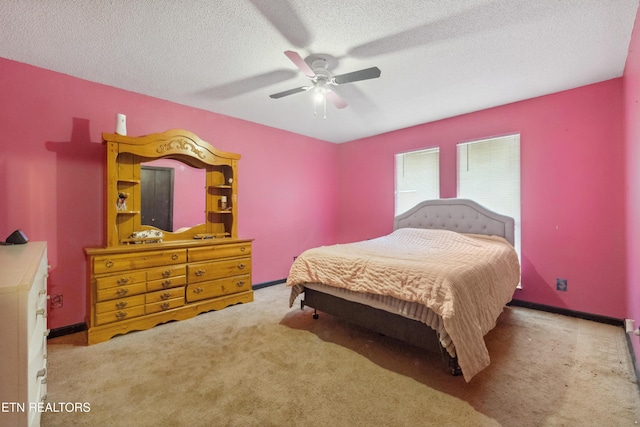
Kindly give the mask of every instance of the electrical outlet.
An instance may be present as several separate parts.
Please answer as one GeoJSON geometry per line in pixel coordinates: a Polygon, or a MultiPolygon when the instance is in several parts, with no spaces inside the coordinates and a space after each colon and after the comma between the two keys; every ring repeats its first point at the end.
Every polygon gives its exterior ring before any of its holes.
{"type": "Polygon", "coordinates": [[[62,308],[63,304],[63,295],[59,294],[55,295],[52,295],[50,301],[50,307],[51,309],[62,308]]]}
{"type": "Polygon", "coordinates": [[[556,287],[557,291],[566,292],[567,290],[567,279],[557,278],[556,281],[556,287]]]}

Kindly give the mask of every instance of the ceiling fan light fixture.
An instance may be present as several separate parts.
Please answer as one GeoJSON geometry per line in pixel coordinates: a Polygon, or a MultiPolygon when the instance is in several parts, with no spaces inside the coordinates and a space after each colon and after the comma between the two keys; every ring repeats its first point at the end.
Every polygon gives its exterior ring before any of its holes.
{"type": "Polygon", "coordinates": [[[335,86],[348,83],[378,78],[381,74],[380,70],[376,67],[372,67],[365,69],[335,76],[328,70],[328,59],[318,55],[311,56],[306,59],[310,62],[310,65],[297,53],[293,51],[285,51],[285,55],[311,80],[313,86],[302,87],[296,88],[270,95],[271,98],[277,99],[314,88],[313,100],[314,98],[314,115],[317,115],[318,106],[321,102],[324,113],[322,117],[326,119],[326,108],[327,98],[338,109],[342,109],[348,106],[347,102],[343,99],[335,92],[328,87],[328,85],[335,86]]]}
{"type": "Polygon", "coordinates": [[[323,115],[323,119],[326,119],[326,89],[324,90],[316,90],[315,94],[314,95],[314,115],[317,115],[318,106],[321,105],[322,107],[323,115]]]}
{"type": "Polygon", "coordinates": [[[326,97],[327,88],[325,87],[324,83],[323,83],[319,81],[318,82],[314,88],[314,97],[317,102],[319,102],[323,101],[326,97]]]}
{"type": "Polygon", "coordinates": [[[326,79],[322,78],[318,78],[317,82],[315,83],[314,90],[314,115],[317,115],[318,106],[321,105],[323,113],[323,119],[326,119],[326,95],[328,90],[326,86],[326,79]]]}

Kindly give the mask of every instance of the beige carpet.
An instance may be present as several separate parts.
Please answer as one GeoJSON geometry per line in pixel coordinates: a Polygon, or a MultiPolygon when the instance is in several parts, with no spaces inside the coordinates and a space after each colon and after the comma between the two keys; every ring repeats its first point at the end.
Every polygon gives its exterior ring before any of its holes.
{"type": "Polygon", "coordinates": [[[84,333],[49,340],[49,402],[88,402],[89,412],[45,412],[41,425],[46,426],[344,426],[626,426],[640,423],[640,396],[622,328],[516,307],[506,308],[496,328],[485,337],[493,363],[467,384],[462,377],[451,377],[439,355],[425,352],[323,315],[313,321],[310,309],[288,308],[288,290],[283,284],[255,291],[255,302],[201,315],[191,320],[166,324],[147,331],[128,334],[94,346],[84,346],[84,333]]]}

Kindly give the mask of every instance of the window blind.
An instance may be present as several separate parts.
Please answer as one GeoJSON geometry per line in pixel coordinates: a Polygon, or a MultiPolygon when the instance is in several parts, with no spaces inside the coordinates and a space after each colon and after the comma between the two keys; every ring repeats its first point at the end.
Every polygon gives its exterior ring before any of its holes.
{"type": "Polygon", "coordinates": [[[498,213],[513,217],[515,221],[515,249],[520,255],[520,244],[521,226],[520,209],[521,205],[520,194],[520,134],[499,137],[457,144],[457,193],[458,197],[471,199],[498,213]]]}
{"type": "Polygon", "coordinates": [[[423,200],[439,198],[439,148],[430,148],[421,150],[397,154],[395,155],[396,167],[395,194],[395,216],[405,212],[423,200]]]}

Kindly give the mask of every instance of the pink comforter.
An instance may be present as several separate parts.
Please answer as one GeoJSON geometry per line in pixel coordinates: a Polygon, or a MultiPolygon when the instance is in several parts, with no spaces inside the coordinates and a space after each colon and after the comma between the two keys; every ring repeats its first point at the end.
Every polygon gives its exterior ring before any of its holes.
{"type": "Polygon", "coordinates": [[[287,282],[291,286],[307,283],[319,283],[360,292],[391,296],[402,300],[421,303],[427,306],[442,318],[445,329],[454,345],[459,364],[467,381],[491,363],[483,336],[493,328],[506,303],[510,301],[520,280],[520,266],[516,252],[510,244],[501,237],[459,233],[443,230],[403,228],[377,239],[347,244],[320,247],[308,250],[299,256],[292,266],[287,282]]]}

